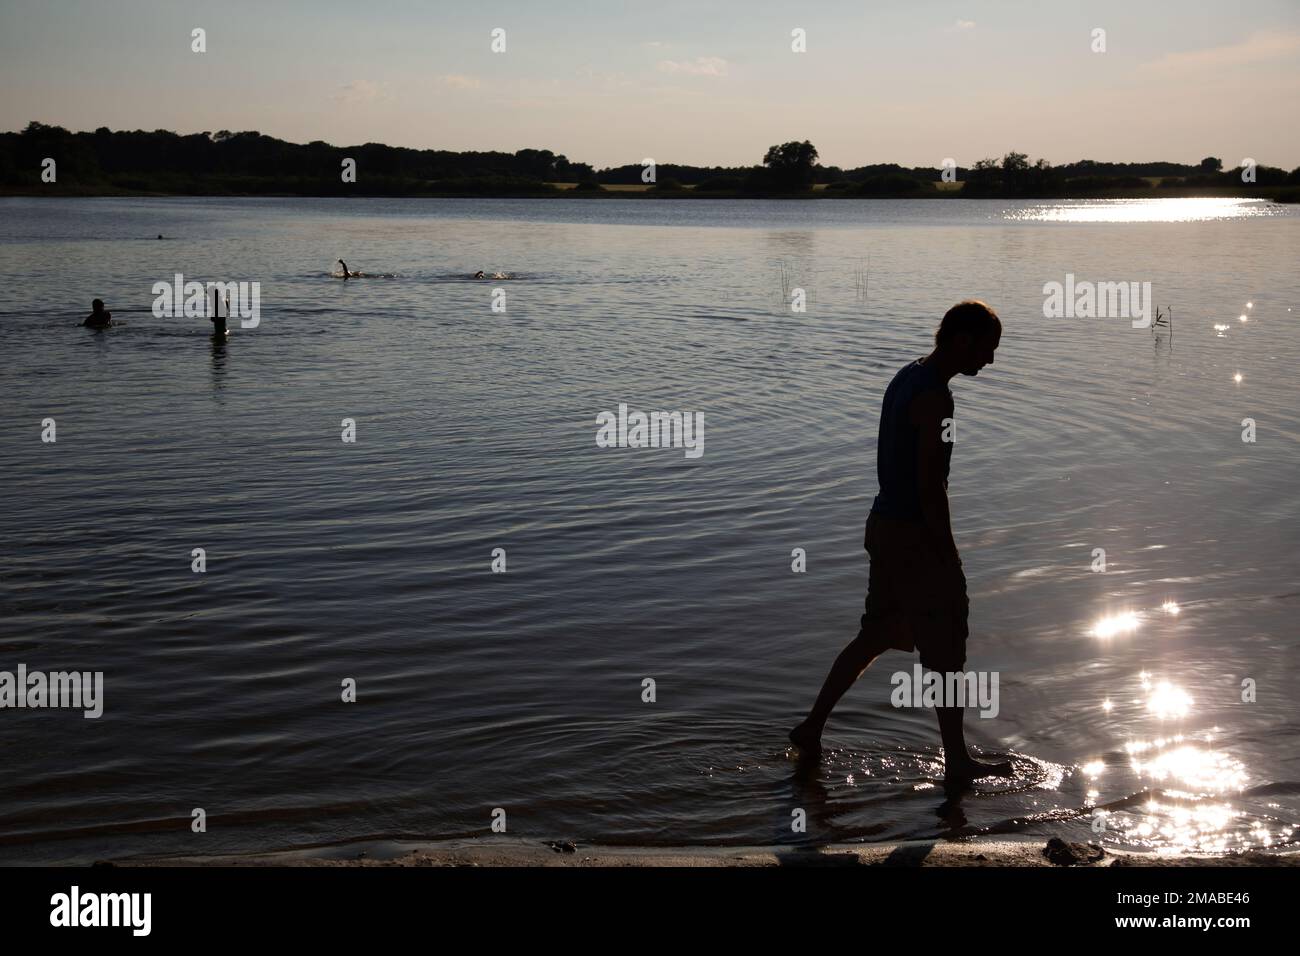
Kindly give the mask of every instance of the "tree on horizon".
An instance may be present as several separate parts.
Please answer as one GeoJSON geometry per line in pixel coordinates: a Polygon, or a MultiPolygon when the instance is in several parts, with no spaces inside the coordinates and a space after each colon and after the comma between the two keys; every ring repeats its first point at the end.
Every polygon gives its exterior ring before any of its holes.
{"type": "Polygon", "coordinates": [[[793,141],[771,146],[764,155],[763,164],[766,168],[771,185],[775,188],[785,190],[809,189],[813,184],[818,151],[810,141],[793,141]]]}

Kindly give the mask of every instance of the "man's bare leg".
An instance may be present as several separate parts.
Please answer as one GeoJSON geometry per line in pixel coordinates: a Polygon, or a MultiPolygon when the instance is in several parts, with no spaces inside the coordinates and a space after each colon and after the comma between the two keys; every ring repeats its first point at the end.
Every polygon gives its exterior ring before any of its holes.
{"type": "Polygon", "coordinates": [[[965,743],[963,725],[964,709],[959,707],[937,707],[936,711],[945,758],[945,785],[951,787],[966,787],[974,780],[987,776],[1009,777],[1014,775],[1010,761],[987,762],[979,761],[970,755],[965,743]]]}
{"type": "Polygon", "coordinates": [[[834,663],[807,718],[788,733],[790,741],[806,754],[811,755],[820,751],[820,741],[825,724],[833,709],[844,694],[879,655],[888,649],[888,642],[880,636],[869,635],[864,631],[860,631],[857,637],[841,651],[834,663]]]}

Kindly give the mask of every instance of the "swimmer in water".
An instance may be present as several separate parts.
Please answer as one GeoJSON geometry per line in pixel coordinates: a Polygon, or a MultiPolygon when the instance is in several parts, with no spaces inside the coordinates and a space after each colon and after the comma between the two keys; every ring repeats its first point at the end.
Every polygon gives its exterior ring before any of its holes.
{"type": "Polygon", "coordinates": [[[89,328],[100,329],[111,327],[112,323],[111,313],[105,310],[103,301],[97,298],[92,301],[92,313],[83,321],[82,325],[89,328]]]}
{"type": "Polygon", "coordinates": [[[337,260],[342,268],[342,279],[347,280],[351,275],[345,262],[341,258],[337,260]]]}
{"type": "Polygon", "coordinates": [[[485,273],[481,270],[474,275],[473,279],[482,279],[486,278],[485,273]]]}

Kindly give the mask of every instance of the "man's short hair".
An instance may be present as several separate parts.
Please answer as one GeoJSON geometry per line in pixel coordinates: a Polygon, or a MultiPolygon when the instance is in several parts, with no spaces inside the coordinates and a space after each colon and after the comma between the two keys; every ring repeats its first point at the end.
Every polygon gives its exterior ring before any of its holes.
{"type": "Polygon", "coordinates": [[[964,333],[977,337],[988,334],[1000,335],[1002,328],[999,316],[985,303],[978,300],[966,300],[954,306],[945,314],[935,335],[936,344],[940,345],[951,340],[957,335],[964,333]]]}

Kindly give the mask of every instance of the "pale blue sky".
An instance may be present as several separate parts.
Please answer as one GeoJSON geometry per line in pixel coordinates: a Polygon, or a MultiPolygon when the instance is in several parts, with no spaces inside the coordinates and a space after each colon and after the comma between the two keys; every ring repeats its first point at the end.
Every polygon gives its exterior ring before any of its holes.
{"type": "Polygon", "coordinates": [[[74,129],[256,130],[286,139],[464,149],[546,148],[601,166],[642,160],[729,165],[757,163],[768,144],[811,138],[825,163],[847,166],[886,161],[933,166],[950,156],[962,164],[1015,149],[1059,163],[1079,159],[1196,161],[1211,153],[1233,166],[1245,157],[1291,169],[1300,163],[1300,1],[1260,0],[1243,4],[1149,0],[1074,2],[1028,0],[788,3],[765,0],[618,2],[486,2],[291,0],[0,0],[0,129],[18,129],[33,119],[74,129]],[[207,53],[190,52],[190,30],[207,29],[207,53]],[[488,49],[493,27],[506,29],[506,53],[488,49]],[[808,53],[790,52],[795,27],[806,29],[808,53]],[[1106,53],[1091,52],[1091,31],[1106,29],[1106,53]]]}

